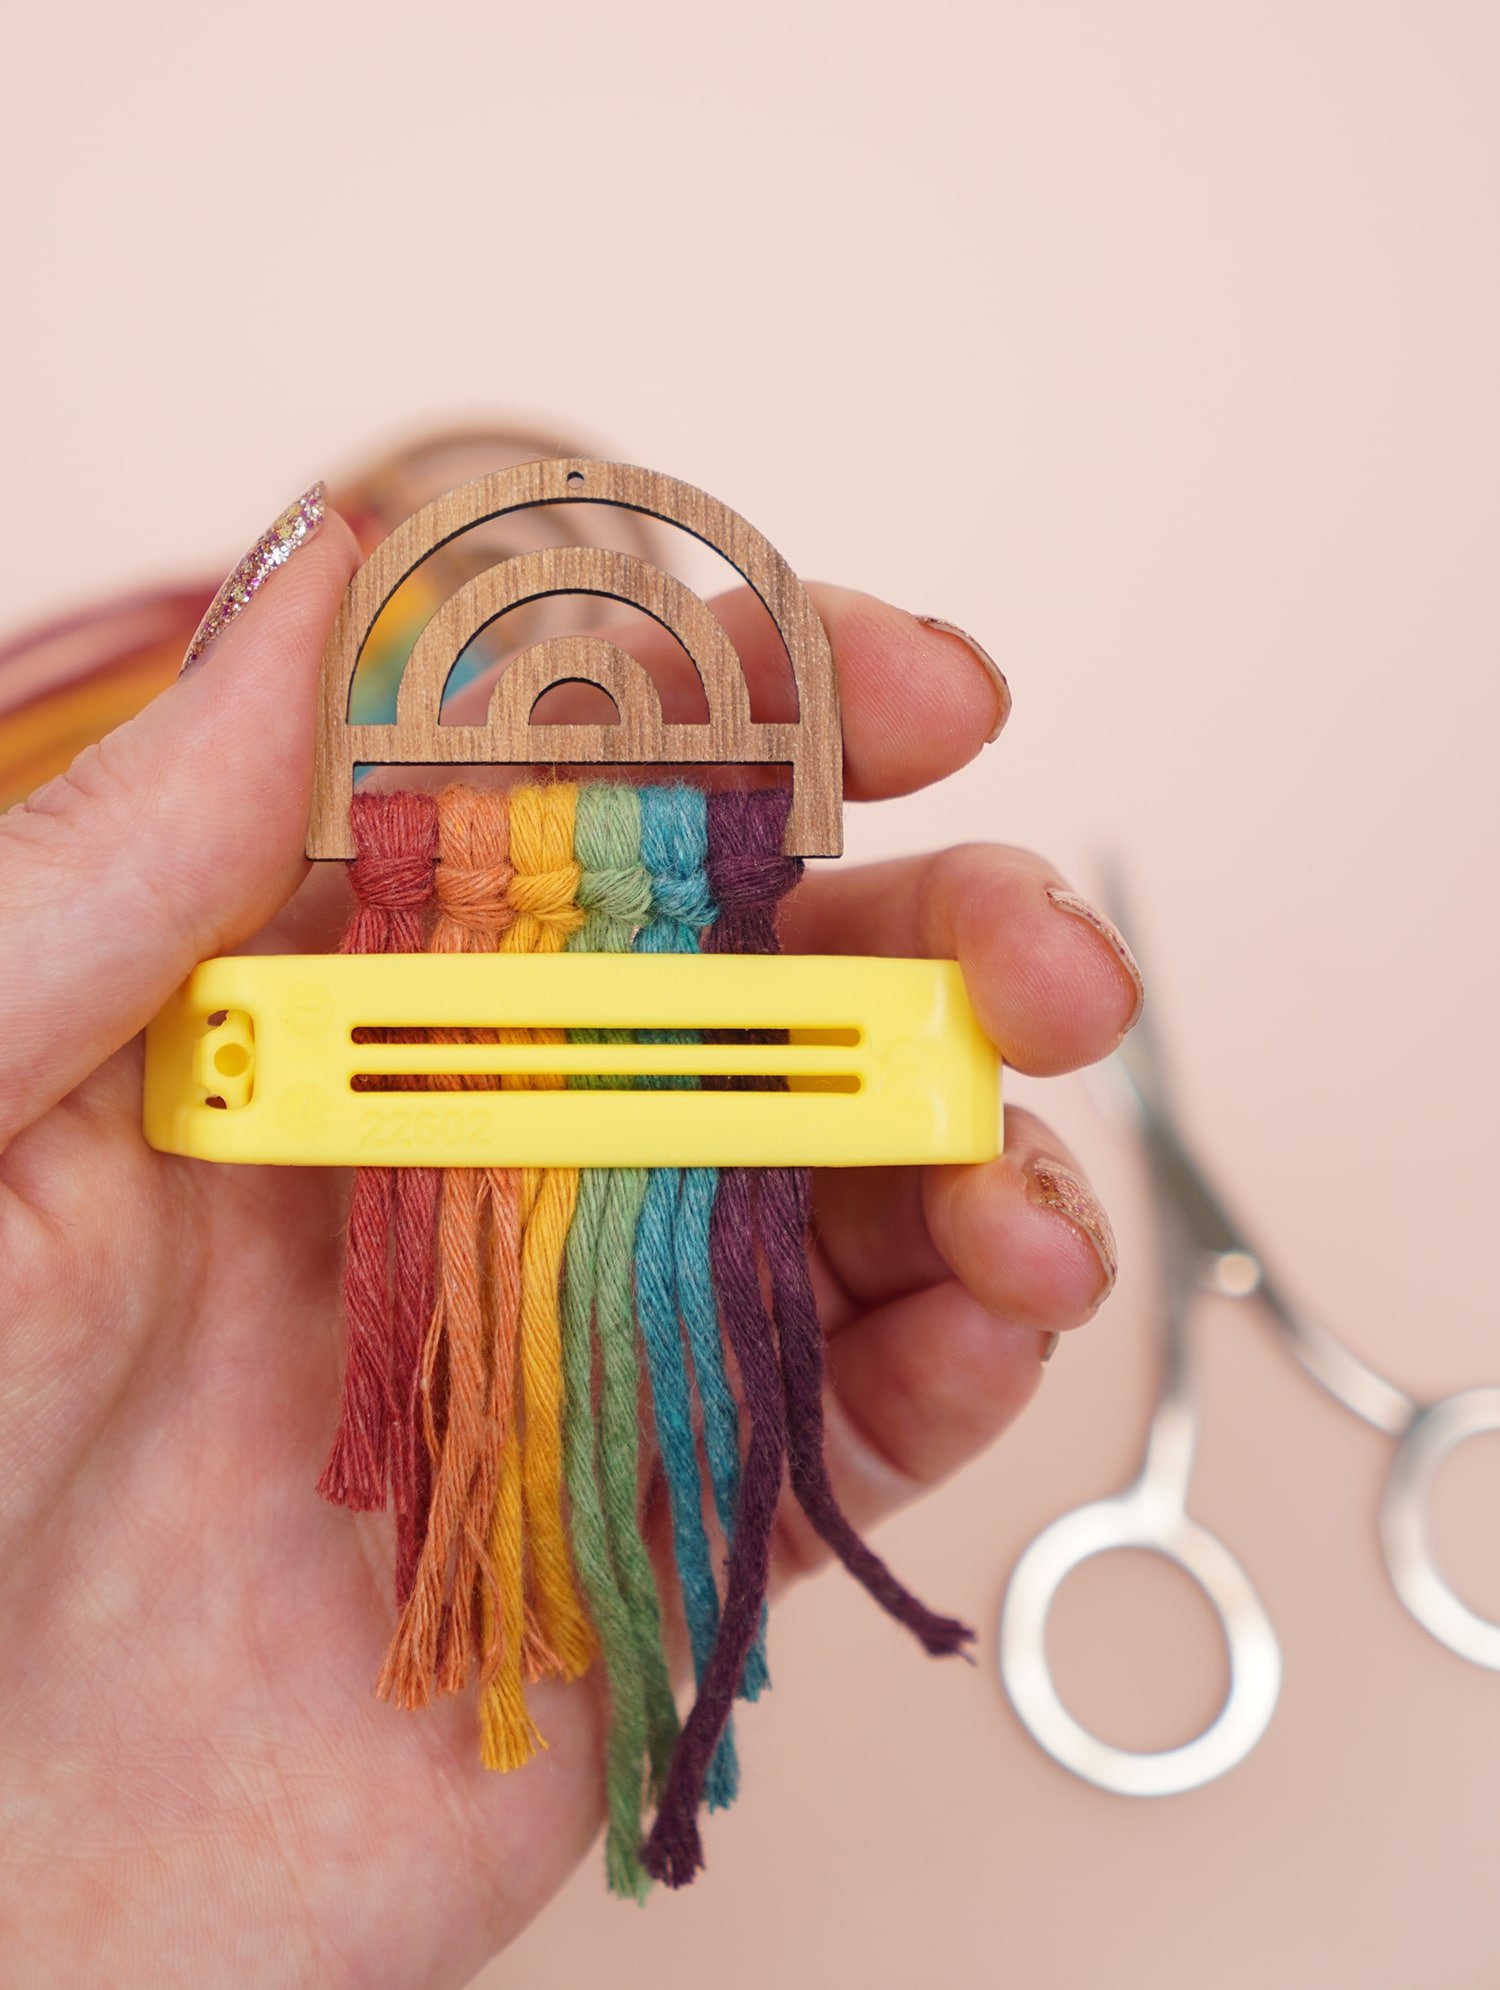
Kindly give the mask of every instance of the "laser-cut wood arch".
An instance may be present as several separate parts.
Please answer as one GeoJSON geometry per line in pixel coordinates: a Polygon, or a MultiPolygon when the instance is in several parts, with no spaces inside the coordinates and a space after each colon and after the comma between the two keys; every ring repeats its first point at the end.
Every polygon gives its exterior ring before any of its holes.
{"type": "Polygon", "coordinates": [[[842,747],[837,687],[827,635],[807,593],[780,554],[747,521],[705,493],[664,475],[632,466],[581,459],[560,459],[512,466],[446,493],[418,511],[378,546],[350,583],[324,653],[308,855],[313,860],[354,855],[349,812],[355,764],[785,764],[791,771],[792,797],[785,842],[788,855],[838,855],[842,847],[842,747]],[[358,660],[378,616],[398,587],[429,553],[475,525],[517,510],[569,501],[613,504],[682,527],[728,559],[764,603],[785,646],[799,702],[796,723],[756,723],[737,651],[706,605],[675,577],[632,555],[579,546],[555,547],[499,561],[451,595],[423,629],[403,672],[393,723],[354,725],[349,720],[350,693],[358,660]],[[456,660],[475,635],[509,609],[550,594],[599,594],[640,608],[678,638],[702,681],[708,721],[669,724],[647,671],[623,649],[598,637],[557,636],[519,652],[497,680],[483,724],[441,724],[442,693],[456,660]],[[546,689],[571,680],[595,684],[609,696],[620,716],[612,725],[533,725],[530,715],[546,689]]]}

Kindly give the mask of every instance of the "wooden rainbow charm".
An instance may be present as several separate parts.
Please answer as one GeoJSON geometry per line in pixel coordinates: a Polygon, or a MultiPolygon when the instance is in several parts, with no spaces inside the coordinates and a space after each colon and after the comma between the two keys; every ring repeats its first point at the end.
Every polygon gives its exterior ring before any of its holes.
{"type": "Polygon", "coordinates": [[[792,792],[784,848],[789,856],[837,856],[842,850],[842,746],[836,678],[826,634],[809,597],[781,555],[747,522],[704,492],[660,474],[617,463],[564,459],[523,464],[486,476],[432,501],[381,543],[352,580],[325,652],[307,855],[314,860],[355,856],[349,813],[355,765],[770,764],[790,767],[792,792]],[[464,530],[515,511],[571,501],[615,505],[682,527],[729,561],[752,587],[772,617],[790,663],[800,714],[795,724],[755,723],[738,655],[706,605],[673,576],[635,556],[575,545],[512,556],[479,574],[447,600],[418,638],[402,678],[392,724],[351,725],[350,694],[361,651],[384,605],[422,560],[464,530]],[[708,704],[706,723],[666,723],[652,680],[629,652],[598,637],[559,636],[522,650],[498,679],[484,725],[442,725],[442,696],[454,663],[470,641],[507,610],[548,595],[599,595],[640,608],[678,639],[694,665],[708,704]],[[545,691],[565,682],[590,682],[611,697],[618,721],[608,725],[533,725],[531,712],[545,691]]]}

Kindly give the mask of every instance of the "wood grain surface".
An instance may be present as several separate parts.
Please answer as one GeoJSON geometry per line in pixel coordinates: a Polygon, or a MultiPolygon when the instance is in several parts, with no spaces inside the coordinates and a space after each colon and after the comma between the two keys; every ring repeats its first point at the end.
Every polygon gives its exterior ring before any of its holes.
{"type": "Polygon", "coordinates": [[[662,474],[627,465],[566,457],[511,466],[447,492],[418,511],[379,545],[350,582],[324,654],[307,856],[316,860],[353,857],[349,812],[355,765],[780,764],[790,769],[793,797],[784,846],[789,855],[836,856],[842,849],[842,746],[837,685],[827,634],[806,591],[781,555],[747,521],[705,493],[662,474]],[[452,594],[424,628],[405,667],[392,723],[354,725],[349,718],[351,687],[362,650],[382,609],[404,580],[429,554],[471,527],[515,511],[567,501],[612,504],[682,527],[729,560],[764,603],[786,649],[799,706],[795,723],[754,721],[740,658],[706,604],[677,578],[635,555],[572,544],[519,554],[485,569],[452,594]],[[443,724],[440,711],[449,675],[469,641],[510,609],[555,595],[597,595],[635,606],[677,637],[697,672],[708,705],[706,722],[668,723],[651,677],[634,657],[606,639],[579,635],[555,637],[520,650],[497,679],[483,724],[443,724]],[[531,715],[546,690],[569,681],[597,685],[612,701],[618,718],[609,724],[535,724],[531,715]]]}

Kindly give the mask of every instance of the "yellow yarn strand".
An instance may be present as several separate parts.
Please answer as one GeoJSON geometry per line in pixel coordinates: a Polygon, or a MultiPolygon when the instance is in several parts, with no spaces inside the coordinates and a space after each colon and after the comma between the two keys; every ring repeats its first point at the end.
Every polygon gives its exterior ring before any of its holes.
{"type": "MultiPolygon", "coordinates": [[[[529,1758],[536,1745],[520,1689],[523,1658],[527,1675],[577,1679],[589,1668],[597,1645],[575,1587],[563,1521],[562,1362],[559,1293],[564,1248],[577,1194],[577,1169],[527,1169],[521,1183],[520,1415],[502,1454],[490,1546],[502,1611],[491,1670],[486,1682],[481,1707],[483,1757],[489,1766],[505,1769],[529,1758]]],[[[583,919],[577,900],[579,870],[572,853],[577,787],[561,784],[515,791],[510,811],[511,902],[517,918],[500,943],[503,952],[559,952],[583,919]]],[[[532,1088],[560,1088],[561,1079],[541,1074],[515,1080],[532,1088]]],[[[529,1031],[531,1041],[565,1041],[564,1031],[529,1031]]]]}

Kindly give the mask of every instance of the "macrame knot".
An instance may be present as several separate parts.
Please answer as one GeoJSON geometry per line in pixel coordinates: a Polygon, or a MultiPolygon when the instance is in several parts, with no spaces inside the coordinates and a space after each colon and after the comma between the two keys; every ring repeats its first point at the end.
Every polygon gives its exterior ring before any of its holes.
{"type": "Polygon", "coordinates": [[[592,869],[584,866],[581,871],[577,893],[579,905],[592,917],[624,926],[632,931],[650,915],[652,901],[651,878],[641,865],[627,867],[592,869]]]}
{"type": "Polygon", "coordinates": [[[653,871],[650,875],[652,911],[654,917],[697,930],[709,925],[714,919],[716,908],[705,871],[700,867],[681,873],[653,871]]]}
{"type": "Polygon", "coordinates": [[[564,934],[577,930],[585,916],[576,902],[581,868],[574,862],[558,868],[532,871],[516,870],[512,876],[507,897],[513,914],[529,916],[543,926],[564,934]]]}
{"type": "Polygon", "coordinates": [[[440,862],[435,881],[436,898],[445,923],[456,930],[440,943],[445,951],[466,935],[488,941],[506,932],[515,917],[506,901],[512,878],[508,838],[509,802],[503,794],[460,785],[443,791],[438,800],[440,862]]]}
{"type": "Polygon", "coordinates": [[[403,912],[420,910],[431,896],[433,881],[432,860],[412,857],[364,854],[354,858],[349,867],[350,882],[356,898],[362,907],[376,911],[403,912]]]}
{"type": "Polygon", "coordinates": [[[513,871],[509,865],[469,866],[447,860],[437,868],[436,891],[439,908],[444,917],[476,934],[493,937],[503,934],[514,923],[515,909],[507,900],[513,886],[513,871]]]}
{"type": "Polygon", "coordinates": [[[699,932],[713,922],[717,911],[705,871],[708,853],[706,799],[700,790],[680,784],[666,784],[649,787],[641,793],[641,858],[651,878],[653,934],[642,942],[645,951],[697,951],[699,932]]]}
{"type": "Polygon", "coordinates": [[[437,811],[432,796],[404,792],[356,795],[351,806],[351,821],[357,853],[349,866],[350,883],[358,905],[364,911],[401,913],[421,910],[431,897],[437,848],[437,811]]]}
{"type": "Polygon", "coordinates": [[[744,852],[715,857],[709,864],[707,882],[722,913],[774,909],[798,882],[803,869],[802,860],[779,855],[744,852]]]}
{"type": "Polygon", "coordinates": [[[791,798],[788,788],[769,788],[746,792],[728,791],[711,794],[706,802],[709,830],[708,882],[720,912],[706,944],[715,952],[777,952],[776,916],[780,903],[800,878],[802,861],[783,855],[783,842],[791,798]]]}

